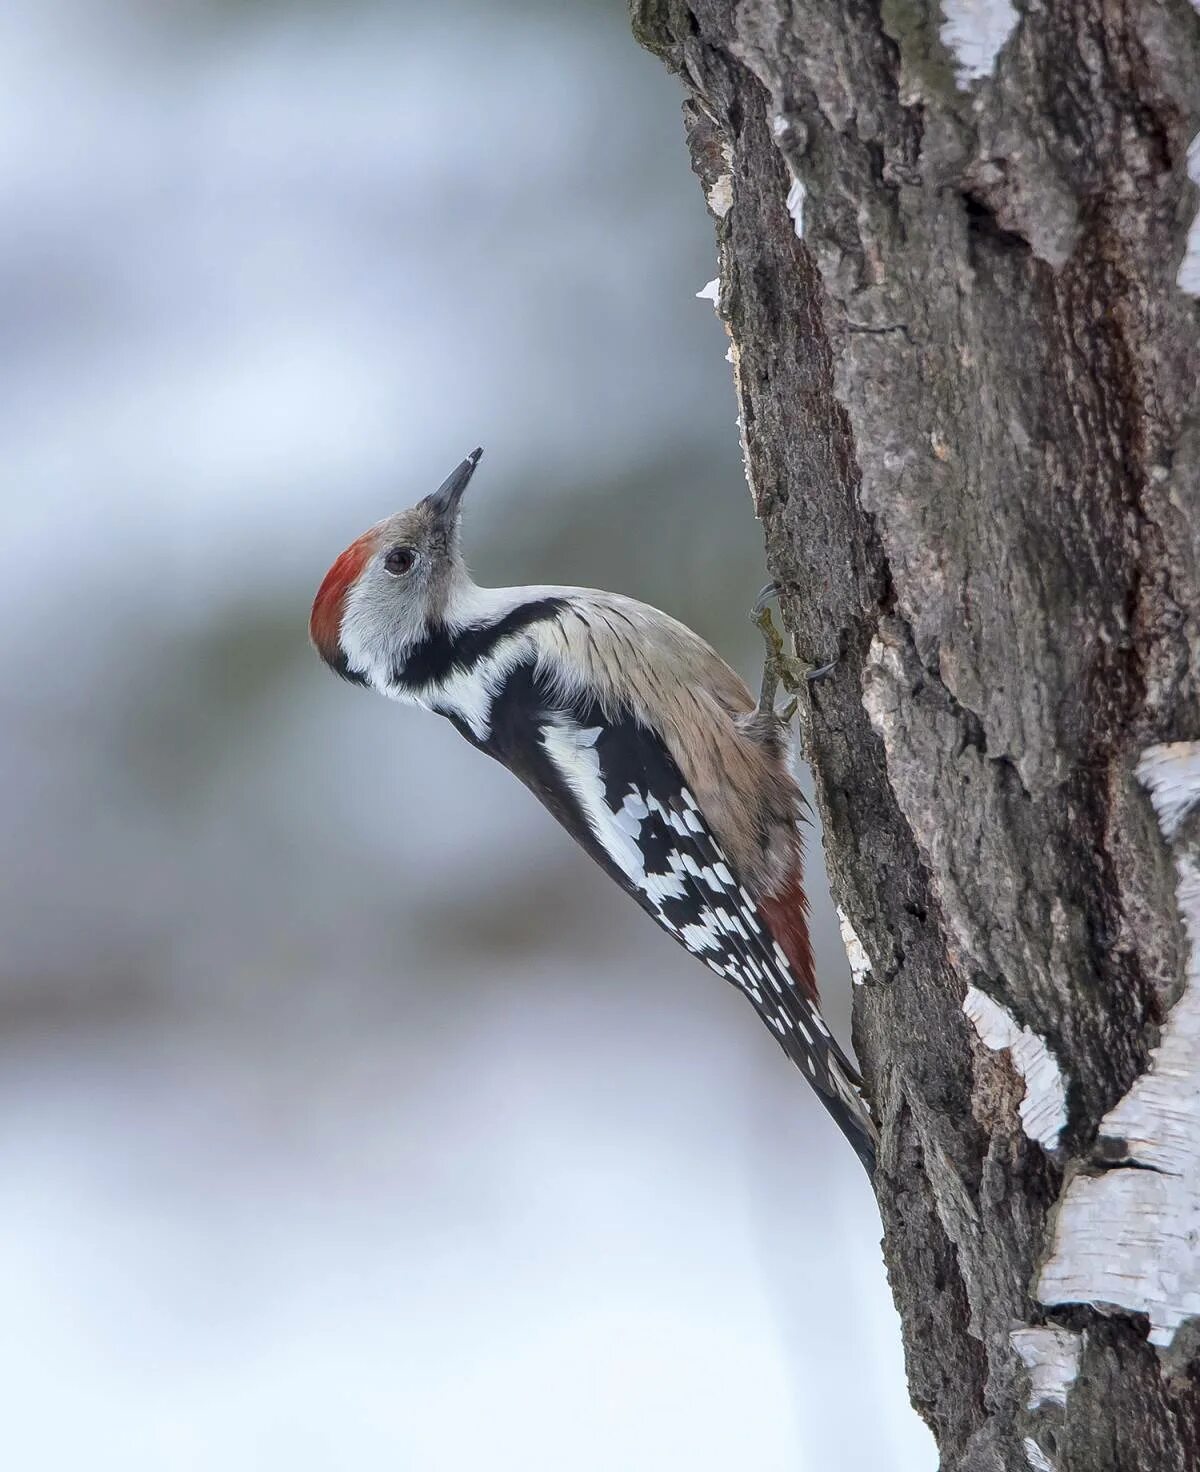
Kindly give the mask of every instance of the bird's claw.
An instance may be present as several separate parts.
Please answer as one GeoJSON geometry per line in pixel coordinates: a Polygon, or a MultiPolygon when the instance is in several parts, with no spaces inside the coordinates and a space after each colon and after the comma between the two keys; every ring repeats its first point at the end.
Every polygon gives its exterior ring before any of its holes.
{"type": "Polygon", "coordinates": [[[778,598],[780,591],[779,584],[773,580],[761,589],[752,607],[750,616],[752,621],[757,623],[759,618],[771,602],[778,598]]]}
{"type": "Polygon", "coordinates": [[[800,690],[828,676],[838,663],[837,658],[815,668],[787,652],[783,635],[775,623],[768,604],[779,595],[779,586],[772,581],[762,589],[751,611],[751,619],[762,635],[766,648],[762,681],[757,709],[760,715],[769,716],[786,724],[793,718],[797,708],[796,696],[800,690]],[[792,698],[781,712],[775,710],[775,698],[780,685],[792,698]]]}

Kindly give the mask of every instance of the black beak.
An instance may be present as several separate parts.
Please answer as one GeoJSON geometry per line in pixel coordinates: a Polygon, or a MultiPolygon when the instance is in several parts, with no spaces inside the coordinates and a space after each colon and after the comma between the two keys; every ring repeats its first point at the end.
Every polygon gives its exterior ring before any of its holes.
{"type": "Polygon", "coordinates": [[[428,506],[446,526],[453,526],[462,496],[483,453],[482,448],[476,448],[462,461],[435,492],[425,498],[422,504],[428,506]]]}

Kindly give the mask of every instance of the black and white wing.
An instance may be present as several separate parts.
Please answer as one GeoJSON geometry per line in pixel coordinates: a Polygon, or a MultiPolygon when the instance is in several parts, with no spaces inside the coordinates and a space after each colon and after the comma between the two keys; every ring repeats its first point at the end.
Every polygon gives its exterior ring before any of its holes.
{"type": "Polygon", "coordinates": [[[744,992],[787,1054],[803,1070],[869,1170],[873,1168],[875,1132],[858,1075],[829,1032],[813,999],[805,992],[760,907],[738,879],[662,739],[630,715],[614,718],[593,710],[545,713],[536,729],[537,752],[519,774],[591,854],[662,927],[710,969],[744,992]]]}

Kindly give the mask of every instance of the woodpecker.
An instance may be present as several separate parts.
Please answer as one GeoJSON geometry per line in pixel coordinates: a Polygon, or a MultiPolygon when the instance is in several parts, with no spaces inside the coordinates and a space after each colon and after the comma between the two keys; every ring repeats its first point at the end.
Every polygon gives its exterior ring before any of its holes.
{"type": "Polygon", "coordinates": [[[324,662],[344,679],[446,717],[469,742],[517,776],[601,867],[676,941],[747,996],[788,1057],[802,1070],[870,1173],[873,1169],[876,1132],[857,1072],[837,1045],[821,1016],[808,928],[800,826],[803,799],[791,771],[787,718],[774,711],[776,677],[771,659],[758,703],[740,677],[695,633],[665,613],[622,595],[570,587],[481,588],[470,578],[459,544],[461,499],[483,453],[478,448],[465,458],[435,492],[359,536],[333,563],[316,594],[310,621],[310,638],[324,662]]]}

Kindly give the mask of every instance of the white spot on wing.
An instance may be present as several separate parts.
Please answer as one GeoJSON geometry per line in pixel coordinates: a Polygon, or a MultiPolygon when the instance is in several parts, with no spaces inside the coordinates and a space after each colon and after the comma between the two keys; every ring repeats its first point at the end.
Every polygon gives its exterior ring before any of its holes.
{"type": "Polygon", "coordinates": [[[720,945],[719,936],[710,923],[711,916],[703,915],[698,923],[693,923],[682,926],[678,932],[688,949],[699,952],[718,949],[720,945]]]}
{"type": "Polygon", "coordinates": [[[808,1003],[806,1003],[810,1020],[816,1029],[824,1038],[829,1039],[831,1035],[828,1028],[819,1012],[808,1003]]]}
{"type": "Polygon", "coordinates": [[[648,806],[636,790],[631,788],[630,792],[625,798],[621,808],[615,815],[615,822],[635,839],[640,836],[642,825],[649,813],[648,806]]]}
{"type": "Polygon", "coordinates": [[[681,899],[687,894],[687,888],[685,883],[676,873],[664,874],[646,873],[639,886],[651,901],[657,906],[661,906],[662,902],[667,899],[681,899]]]}

